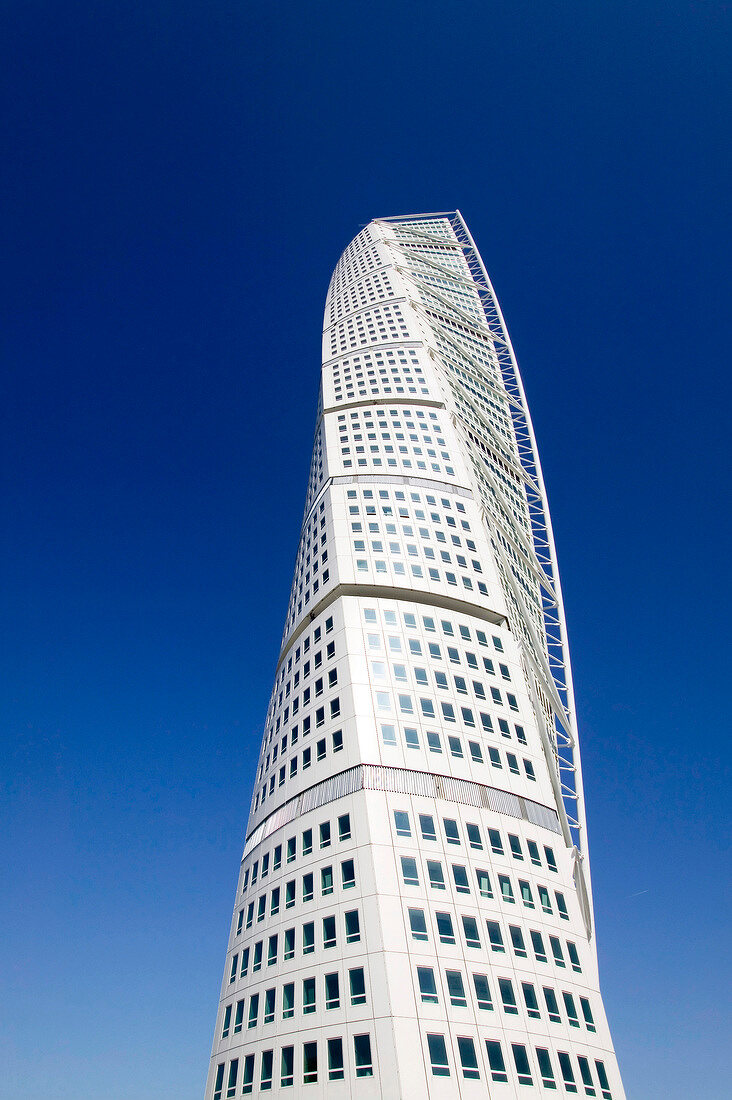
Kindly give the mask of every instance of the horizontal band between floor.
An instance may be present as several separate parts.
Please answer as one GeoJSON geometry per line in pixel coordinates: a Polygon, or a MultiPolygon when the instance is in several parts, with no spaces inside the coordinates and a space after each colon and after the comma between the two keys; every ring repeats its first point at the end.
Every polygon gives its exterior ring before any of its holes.
{"type": "Polygon", "coordinates": [[[505,790],[446,775],[372,764],[359,764],[314,785],[290,799],[265,818],[247,837],[242,859],[246,858],[256,846],[279,829],[306,813],[362,790],[386,791],[440,799],[481,809],[489,810],[545,828],[557,834],[561,833],[558,816],[555,809],[505,790]]]}

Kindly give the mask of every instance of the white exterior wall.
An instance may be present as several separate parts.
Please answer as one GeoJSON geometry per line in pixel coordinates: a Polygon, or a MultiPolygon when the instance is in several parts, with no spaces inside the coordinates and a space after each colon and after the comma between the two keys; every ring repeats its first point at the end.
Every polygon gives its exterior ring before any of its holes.
{"type": "Polygon", "coordinates": [[[546,553],[536,536],[535,477],[511,408],[519,405],[503,370],[474,248],[458,214],[372,223],[352,242],[336,268],[326,302],[321,395],[301,543],[255,785],[221,991],[206,1100],[270,1092],[312,1096],[382,1098],[515,1097],[530,1086],[553,1095],[624,1096],[599,990],[568,656],[557,662],[551,615],[545,628],[540,599],[548,587],[563,625],[550,530],[546,553]],[[569,798],[559,797],[557,755],[573,749],[569,798]]]}

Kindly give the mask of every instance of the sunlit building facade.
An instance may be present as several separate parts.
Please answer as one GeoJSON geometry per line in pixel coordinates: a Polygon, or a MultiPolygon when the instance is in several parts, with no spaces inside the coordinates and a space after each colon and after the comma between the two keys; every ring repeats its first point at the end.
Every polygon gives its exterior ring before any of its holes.
{"type": "Polygon", "coordinates": [[[511,344],[485,268],[459,212],[375,220],[358,234],[339,260],[328,291],[323,334],[322,377],[304,519],[282,643],[264,729],[231,926],[205,1100],[283,1092],[289,1095],[417,1100],[566,1094],[620,1100],[624,1095],[599,988],[579,753],[562,600],[549,515],[531,422],[511,344]]]}

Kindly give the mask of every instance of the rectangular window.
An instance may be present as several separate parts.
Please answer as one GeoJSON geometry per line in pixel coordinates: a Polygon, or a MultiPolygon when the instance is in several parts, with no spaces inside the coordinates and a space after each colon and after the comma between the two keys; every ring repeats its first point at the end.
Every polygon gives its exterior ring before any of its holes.
{"type": "Polygon", "coordinates": [[[493,896],[488,871],[481,869],[476,869],[476,878],[480,895],[486,898],[492,898],[493,896]]]}
{"type": "Polygon", "coordinates": [[[424,912],[422,909],[410,908],[408,910],[411,931],[413,939],[426,941],[428,938],[424,912]]]}
{"type": "Polygon", "coordinates": [[[594,1097],[596,1093],[588,1059],[583,1056],[578,1056],[577,1059],[584,1090],[586,1095],[594,1097]]]}
{"type": "Polygon", "coordinates": [[[492,1011],[493,1007],[490,993],[490,989],[487,975],[478,973],[473,973],[473,982],[477,1004],[479,1009],[485,1011],[492,1011]]]}
{"type": "Polygon", "coordinates": [[[504,851],[499,831],[494,829],[489,829],[488,831],[491,850],[494,853],[503,855],[504,851]]]}
{"type": "Polygon", "coordinates": [[[595,1066],[602,1093],[603,1100],[612,1100],[609,1083],[604,1063],[600,1060],[595,1060],[595,1066]]]}
{"type": "Polygon", "coordinates": [[[445,1041],[444,1036],[440,1034],[428,1034],[427,1038],[432,1074],[436,1076],[449,1076],[450,1074],[445,1041]]]}
{"type": "Polygon", "coordinates": [[[232,1011],[232,1005],[230,1004],[226,1006],[224,1015],[221,1038],[226,1038],[229,1034],[232,1011]]]}
{"type": "Polygon", "coordinates": [[[532,1018],[540,1018],[540,1012],[535,990],[533,984],[526,982],[522,982],[522,990],[528,1016],[532,1018]]]}
{"type": "Polygon", "coordinates": [[[259,993],[251,994],[249,1006],[248,1027],[249,1029],[257,1027],[259,1000],[259,993]]]}
{"type": "Polygon", "coordinates": [[[462,975],[461,971],[457,970],[445,970],[449,997],[451,1005],[459,1007],[466,1007],[467,1003],[462,975]]]}
{"type": "Polygon", "coordinates": [[[555,897],[560,919],[569,920],[569,916],[565,898],[562,893],[555,891],[555,897]]]}
{"type": "Polygon", "coordinates": [[[286,983],[283,987],[283,1019],[291,1019],[294,1015],[294,983],[286,983]]]}
{"type": "Polygon", "coordinates": [[[366,1003],[365,979],[364,969],[361,967],[349,969],[349,982],[351,1005],[356,1006],[366,1003]]]}
{"type": "Polygon", "coordinates": [[[513,904],[515,901],[513,893],[511,881],[506,875],[499,875],[498,878],[502,899],[504,902],[513,904]]]}
{"type": "Polygon", "coordinates": [[[564,991],[562,995],[570,1027],[580,1028],[580,1024],[573,995],[571,993],[564,991]]]}
{"type": "Polygon", "coordinates": [[[254,945],[253,964],[252,969],[254,973],[260,970],[262,965],[263,949],[263,941],[259,941],[254,945]]]}
{"type": "Polygon", "coordinates": [[[435,914],[440,942],[447,944],[455,944],[455,938],[452,919],[449,913],[445,912],[436,912],[435,914]]]}
{"type": "Polygon", "coordinates": [[[422,1002],[427,1003],[438,1003],[438,998],[433,967],[423,967],[417,966],[417,973],[420,992],[422,1002]]]}
{"type": "Polygon", "coordinates": [[[302,1006],[303,1014],[310,1014],[316,1012],[316,999],[315,978],[311,977],[303,980],[303,987],[302,1006]]]}
{"type": "Polygon", "coordinates": [[[466,1079],[480,1079],[477,1058],[473,1039],[469,1037],[458,1037],[457,1041],[463,1075],[466,1079]]]}
{"type": "Polygon", "coordinates": [[[302,855],[305,856],[311,854],[313,845],[313,838],[312,829],[303,830],[302,837],[302,855]]]}
{"type": "Polygon", "coordinates": [[[416,860],[414,857],[400,856],[402,874],[405,885],[412,885],[419,886],[419,881],[416,860]]]}
{"type": "Polygon", "coordinates": [[[569,1054],[565,1052],[558,1052],[557,1056],[559,1061],[561,1071],[565,1089],[569,1093],[577,1093],[577,1088],[569,1054]]]}
{"type": "Polygon", "coordinates": [[[265,992],[264,1015],[264,1023],[270,1023],[274,1021],[275,1007],[275,988],[270,988],[265,992]]]}
{"type": "Polygon", "coordinates": [[[369,1034],[354,1035],[354,1054],[356,1078],[365,1077],[373,1075],[373,1067],[371,1051],[370,1036],[369,1034]]]}
{"type": "Polygon", "coordinates": [[[277,961],[278,947],[278,935],[275,934],[269,937],[268,946],[268,966],[275,965],[277,961]]]}
{"type": "Polygon", "coordinates": [[[284,931],[284,950],[283,955],[285,960],[288,960],[294,957],[295,951],[295,928],[291,928],[284,931]]]}
{"type": "Polygon", "coordinates": [[[550,935],[549,939],[555,964],[559,967],[563,968],[567,965],[564,960],[561,944],[558,938],[550,935]]]}
{"type": "Polygon", "coordinates": [[[296,838],[292,837],[287,840],[286,859],[287,863],[294,861],[296,857],[296,838]]]}
{"type": "Polygon", "coordinates": [[[281,1087],[292,1087],[294,1084],[294,1046],[287,1046],[282,1048],[281,1055],[281,1087]]]}
{"type": "Polygon", "coordinates": [[[333,893],[333,871],[332,866],[328,866],[321,869],[321,895],[326,896],[333,893]]]}
{"type": "Polygon", "coordinates": [[[543,994],[547,1009],[548,1017],[551,1022],[559,1023],[560,1019],[559,1008],[555,992],[551,987],[543,987],[543,994]]]}
{"type": "Polygon", "coordinates": [[[353,860],[347,860],[341,863],[341,872],[342,888],[344,890],[355,887],[355,866],[353,860]]]}
{"type": "Polygon", "coordinates": [[[303,1082],[307,1084],[316,1082],[318,1077],[317,1047],[317,1042],[309,1042],[303,1044],[303,1082]]]}
{"type": "Polygon", "coordinates": [[[505,953],[505,947],[499,923],[491,920],[486,920],[486,924],[490,943],[492,951],[501,953],[505,953]]]}
{"type": "Polygon", "coordinates": [[[497,1082],[507,1082],[508,1080],[504,1058],[500,1042],[496,1040],[490,1040],[486,1039],[485,1043],[492,1079],[497,1082]]]}
{"type": "Polygon", "coordinates": [[[477,921],[473,916],[462,915],[462,920],[463,930],[467,946],[473,948],[480,948],[481,945],[478,930],[477,921]]]}
{"type": "Polygon", "coordinates": [[[507,978],[499,978],[498,980],[502,1003],[503,1003],[504,1012],[508,1014],[518,1014],[518,1010],[515,995],[513,988],[512,981],[507,978]]]}
{"type": "Polygon", "coordinates": [[[394,815],[395,827],[397,836],[407,837],[411,837],[411,832],[409,816],[407,812],[403,811],[394,811],[394,815]]]}
{"type": "Polygon", "coordinates": [[[302,950],[303,954],[313,953],[315,949],[315,945],[314,922],[308,922],[303,925],[302,934],[302,950]]]}
{"type": "Polygon", "coordinates": [[[245,1057],[242,1078],[242,1094],[251,1094],[253,1090],[254,1074],[254,1054],[250,1054],[245,1057]]]}
{"type": "Polygon", "coordinates": [[[546,1089],[556,1090],[556,1082],[549,1052],[546,1048],[541,1048],[537,1047],[536,1052],[542,1084],[546,1089]]]}
{"type": "Polygon", "coordinates": [[[586,1027],[589,1032],[595,1032],[596,1029],[589,1001],[586,997],[580,996],[580,1003],[586,1027]]]}
{"type": "Polygon", "coordinates": [[[235,1097],[238,1073],[238,1059],[232,1059],[229,1066],[229,1072],[227,1084],[227,1090],[226,1094],[227,1098],[235,1097]]]}
{"type": "Polygon", "coordinates": [[[345,814],[338,817],[338,821],[339,839],[341,842],[351,838],[350,814],[345,814]]]}
{"type": "Polygon", "coordinates": [[[344,1063],[342,1039],[338,1036],[327,1040],[328,1062],[328,1067],[329,1081],[344,1080],[344,1063]]]}
{"type": "Polygon", "coordinates": [[[430,885],[433,889],[441,890],[445,890],[445,881],[442,866],[439,861],[427,860],[427,866],[430,885]]]}
{"type": "Polygon", "coordinates": [[[522,929],[518,926],[509,925],[509,931],[514,953],[517,957],[524,958],[528,957],[523,936],[522,929]]]}
{"type": "Polygon", "coordinates": [[[217,1067],[214,1087],[213,1100],[221,1100],[223,1088],[223,1082],[225,1070],[225,1063],[219,1063],[217,1067]]]}
{"type": "Polygon", "coordinates": [[[345,912],[346,943],[351,943],[360,941],[360,926],[358,910],[345,912]]]}
{"type": "Polygon", "coordinates": [[[542,962],[547,962],[547,957],[541,933],[531,929],[530,934],[533,948],[537,961],[542,962]]]}
{"type": "Polygon", "coordinates": [[[512,1043],[512,1050],[518,1078],[519,1084],[526,1085],[532,1085],[532,1080],[529,1062],[525,1045],[512,1043]]]}
{"type": "Polygon", "coordinates": [[[323,918],[323,944],[325,950],[336,946],[336,919],[334,914],[323,918]]]}
{"type": "Polygon", "coordinates": [[[243,1024],[244,1010],[245,1002],[243,998],[237,1002],[234,1024],[234,1034],[237,1034],[241,1032],[243,1024]]]}
{"type": "Polygon", "coordinates": [[[326,1010],[340,1008],[339,982],[339,976],[337,972],[333,972],[325,975],[325,998],[326,1010]]]}
{"type": "Polygon", "coordinates": [[[423,840],[436,841],[436,834],[433,817],[430,815],[419,814],[420,828],[423,840]]]}
{"type": "Polygon", "coordinates": [[[571,964],[573,971],[580,973],[582,972],[578,951],[574,942],[567,941],[566,945],[571,964]]]}

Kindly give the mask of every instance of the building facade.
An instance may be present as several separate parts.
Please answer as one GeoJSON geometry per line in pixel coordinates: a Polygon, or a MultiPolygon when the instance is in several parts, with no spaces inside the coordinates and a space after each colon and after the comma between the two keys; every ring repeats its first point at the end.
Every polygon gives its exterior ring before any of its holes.
{"type": "Polygon", "coordinates": [[[326,299],[320,395],[305,512],[282,644],[266,720],[235,900],[205,1100],[283,1092],[291,1096],[404,1100],[522,1096],[534,1092],[620,1100],[624,1095],[599,989],[579,752],[562,602],[549,514],[531,422],[511,345],[489,278],[460,213],[376,219],[346,249],[335,270],[326,299]]]}

